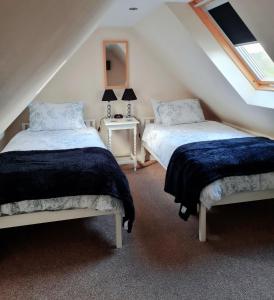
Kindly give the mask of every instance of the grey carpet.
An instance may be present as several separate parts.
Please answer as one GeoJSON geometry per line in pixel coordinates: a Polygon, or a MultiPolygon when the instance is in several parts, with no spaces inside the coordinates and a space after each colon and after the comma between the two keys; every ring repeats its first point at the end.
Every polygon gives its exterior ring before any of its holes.
{"type": "Polygon", "coordinates": [[[178,207],[169,196],[163,192],[164,170],[156,164],[136,172],[126,171],[131,187],[137,212],[136,224],[131,235],[124,233],[124,248],[117,251],[114,247],[114,220],[110,217],[101,217],[89,219],[60,222],[4,230],[0,230],[0,299],[274,299],[274,202],[268,201],[215,208],[208,215],[208,243],[200,243],[197,238],[198,218],[192,217],[188,222],[184,222],[177,217],[178,207]]]}

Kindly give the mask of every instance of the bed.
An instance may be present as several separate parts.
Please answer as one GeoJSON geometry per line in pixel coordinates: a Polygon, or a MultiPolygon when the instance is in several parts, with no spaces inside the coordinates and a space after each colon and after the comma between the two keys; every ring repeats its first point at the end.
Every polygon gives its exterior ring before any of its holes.
{"type": "MultiPolygon", "coordinates": [[[[0,228],[7,228],[34,224],[89,217],[110,215],[115,217],[115,226],[116,248],[122,248],[122,229],[123,217],[126,213],[122,202],[118,199],[109,195],[102,195],[98,194],[94,195],[77,195],[39,199],[24,199],[24,200],[5,203],[0,205],[0,228]]],[[[86,126],[78,129],[52,130],[35,131],[27,129],[30,124],[26,123],[22,124],[23,130],[16,135],[3,150],[0,155],[19,153],[27,153],[35,151],[52,151],[57,150],[66,151],[69,149],[106,149],[95,127],[95,121],[91,120],[85,120],[86,126]]],[[[125,228],[129,225],[125,223],[125,228]]],[[[130,209],[134,210],[134,206],[130,209]]]]}
{"type": "MultiPolygon", "coordinates": [[[[148,118],[144,120],[145,127],[142,138],[142,153],[143,157],[147,151],[150,154],[161,164],[164,169],[167,169],[170,160],[174,152],[179,146],[195,142],[251,137],[251,134],[241,131],[221,123],[213,121],[205,121],[188,124],[183,124],[167,126],[159,123],[155,124],[153,118],[148,118]]],[[[203,242],[206,241],[206,212],[213,206],[267,199],[274,198],[274,173],[269,173],[244,176],[232,176],[217,180],[205,187],[200,194],[199,221],[199,240],[203,242]]]]}

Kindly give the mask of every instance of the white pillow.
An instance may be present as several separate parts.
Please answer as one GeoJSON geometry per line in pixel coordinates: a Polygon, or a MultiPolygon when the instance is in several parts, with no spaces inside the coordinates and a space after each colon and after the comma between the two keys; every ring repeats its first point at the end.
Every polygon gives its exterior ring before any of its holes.
{"type": "Polygon", "coordinates": [[[43,103],[33,102],[29,107],[30,116],[30,120],[29,129],[34,131],[51,130],[79,129],[86,127],[83,116],[83,103],[78,102],[57,104],[51,103],[43,103]]]}
{"type": "Polygon", "coordinates": [[[186,99],[182,100],[178,100],[165,102],[158,102],[158,105],[154,104],[156,108],[157,112],[155,114],[155,119],[157,114],[157,118],[159,122],[165,125],[175,125],[180,124],[193,123],[205,121],[204,115],[200,105],[199,100],[193,99],[186,99]]]}
{"type": "Polygon", "coordinates": [[[160,115],[158,110],[162,102],[163,101],[159,101],[157,100],[151,99],[151,102],[154,114],[155,119],[154,122],[160,124],[161,122],[161,120],[160,115]]]}

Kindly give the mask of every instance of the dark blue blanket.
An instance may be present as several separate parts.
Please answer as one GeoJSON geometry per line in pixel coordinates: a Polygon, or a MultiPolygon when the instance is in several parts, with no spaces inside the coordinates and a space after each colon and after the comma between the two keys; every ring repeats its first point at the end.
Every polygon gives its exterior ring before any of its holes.
{"type": "Polygon", "coordinates": [[[124,221],[129,221],[128,231],[130,232],[133,224],[135,212],[133,203],[127,180],[112,154],[108,150],[97,147],[84,148],[64,150],[42,151],[23,151],[9,152],[0,154],[0,204],[25,200],[40,199],[69,196],[84,195],[108,195],[121,200],[123,204],[125,212],[125,216],[124,221]]]}
{"type": "Polygon", "coordinates": [[[202,189],[211,183],[219,179],[230,176],[238,176],[274,172],[274,141],[261,137],[248,137],[246,138],[237,138],[222,140],[198,142],[188,144],[178,147],[173,154],[169,163],[166,175],[165,187],[165,191],[176,197],[174,202],[181,203],[179,215],[186,221],[190,214],[196,214],[200,196],[202,189]]]}

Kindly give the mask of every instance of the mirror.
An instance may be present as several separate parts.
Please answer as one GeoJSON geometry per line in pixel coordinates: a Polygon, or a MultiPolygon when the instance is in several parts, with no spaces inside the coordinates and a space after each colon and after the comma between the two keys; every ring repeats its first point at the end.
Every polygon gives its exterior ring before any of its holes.
{"type": "Polygon", "coordinates": [[[122,88],[126,88],[128,85],[128,41],[103,41],[104,66],[105,84],[105,88],[111,89],[115,88],[117,89],[122,88]]]}

